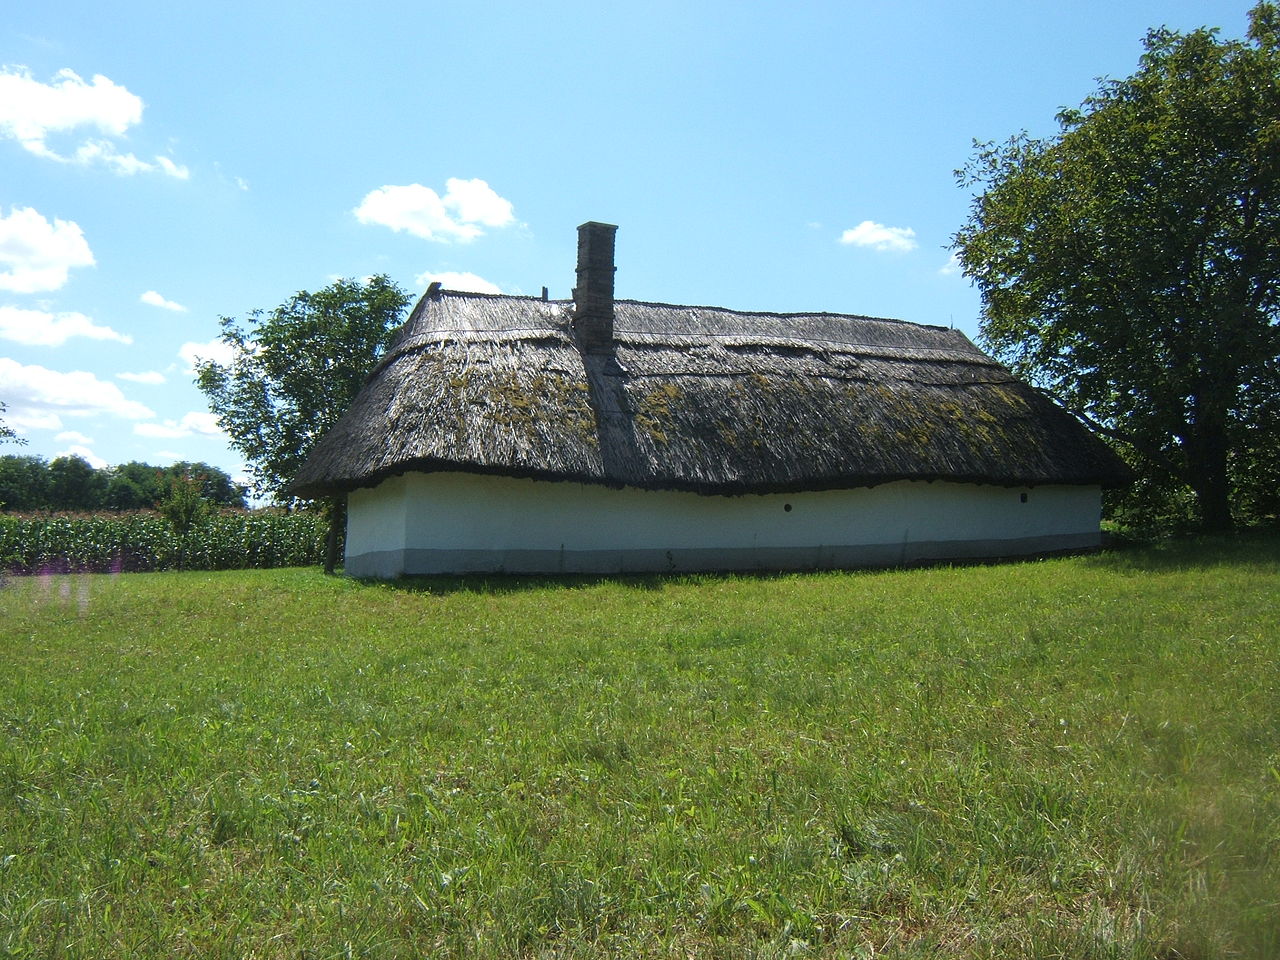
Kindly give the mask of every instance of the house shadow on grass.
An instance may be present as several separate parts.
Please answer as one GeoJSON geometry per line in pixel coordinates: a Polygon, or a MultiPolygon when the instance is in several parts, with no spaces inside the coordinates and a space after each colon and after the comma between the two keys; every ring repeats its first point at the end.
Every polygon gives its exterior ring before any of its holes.
{"type": "Polygon", "coordinates": [[[460,593],[509,594],[542,589],[553,586],[563,589],[584,589],[610,586],[639,591],[660,591],[670,586],[707,584],[728,581],[762,582],[825,576],[873,576],[887,573],[963,567],[992,566],[1039,562],[1050,557],[1077,556],[1088,551],[1068,550],[1045,556],[1010,555],[998,557],[919,560],[901,564],[871,565],[863,567],[760,570],[687,571],[671,572],[575,574],[520,574],[494,573],[459,575],[409,575],[391,580],[372,578],[354,578],[356,582],[372,587],[443,596],[460,593]]]}
{"type": "Polygon", "coordinates": [[[738,572],[626,573],[600,574],[507,574],[497,573],[462,575],[428,575],[406,576],[391,580],[359,578],[354,581],[367,586],[437,596],[470,593],[493,595],[513,594],[556,587],[565,590],[588,589],[609,586],[638,591],[659,592],[670,586],[702,584],[732,579],[760,581],[799,577],[822,571],[750,571],[738,572]]]}

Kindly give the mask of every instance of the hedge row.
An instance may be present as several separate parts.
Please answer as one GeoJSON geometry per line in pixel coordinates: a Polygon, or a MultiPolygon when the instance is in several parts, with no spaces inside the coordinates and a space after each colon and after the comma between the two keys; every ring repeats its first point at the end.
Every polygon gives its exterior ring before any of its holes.
{"type": "Polygon", "coordinates": [[[154,512],[121,514],[61,515],[0,515],[0,571],[16,574],[87,572],[128,572],[185,569],[211,570],[313,565],[324,562],[327,521],[317,513],[231,512],[211,516],[192,529],[185,539],[177,536],[169,522],[154,512]]]}

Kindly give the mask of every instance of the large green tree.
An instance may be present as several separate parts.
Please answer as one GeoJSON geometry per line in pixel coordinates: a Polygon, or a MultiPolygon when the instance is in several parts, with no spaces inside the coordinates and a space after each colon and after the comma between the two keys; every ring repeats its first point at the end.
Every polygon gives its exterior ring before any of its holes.
{"type": "Polygon", "coordinates": [[[7,455],[0,458],[0,510],[36,510],[50,507],[48,464],[38,456],[7,455]]]}
{"type": "Polygon", "coordinates": [[[1078,108],[1059,113],[1060,133],[1046,140],[1020,135],[1001,145],[981,144],[959,179],[980,188],[968,221],[954,238],[965,273],[975,280],[984,299],[982,336],[994,353],[1125,447],[1147,476],[1169,476],[1193,489],[1201,522],[1207,529],[1227,528],[1251,491],[1274,489],[1280,460],[1280,324],[1280,15],[1270,2],[1252,9],[1247,40],[1221,40],[1216,29],[1149,31],[1137,73],[1123,80],[1107,81],[1078,108]]]}
{"type": "Polygon", "coordinates": [[[257,490],[283,499],[283,490],[320,436],[330,428],[347,407],[397,330],[409,301],[408,294],[383,275],[362,282],[339,280],[314,294],[302,290],[271,312],[253,311],[243,325],[234,318],[221,317],[221,340],[235,351],[229,365],[206,360],[197,365],[197,382],[234,446],[247,458],[257,490]]]}
{"type": "Polygon", "coordinates": [[[54,459],[48,466],[49,500],[54,509],[91,511],[103,506],[109,483],[106,473],[96,469],[81,456],[73,454],[54,459]]]}

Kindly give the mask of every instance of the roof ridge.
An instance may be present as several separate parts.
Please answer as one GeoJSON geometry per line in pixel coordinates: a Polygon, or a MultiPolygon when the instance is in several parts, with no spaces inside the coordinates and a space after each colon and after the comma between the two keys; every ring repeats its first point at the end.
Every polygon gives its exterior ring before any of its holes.
{"type": "Polygon", "coordinates": [[[458,297],[475,298],[525,300],[536,302],[545,302],[541,296],[521,294],[496,293],[476,291],[448,289],[442,286],[436,291],[436,297],[458,297]]]}
{"type": "Polygon", "coordinates": [[[792,311],[748,310],[705,304],[681,304],[619,298],[614,303],[629,303],[641,306],[661,307],[685,310],[704,310],[724,312],[742,316],[751,316],[789,318],[801,318],[805,317],[850,319],[946,330],[951,328],[894,318],[878,317],[860,314],[840,313],[828,311],[792,311]]]}
{"type": "MultiPolygon", "coordinates": [[[[750,310],[707,304],[686,304],[628,298],[616,298],[614,304],[629,304],[638,306],[685,310],[699,310],[714,311],[749,317],[774,317],[784,319],[803,318],[807,317],[845,319],[900,325],[945,331],[956,328],[895,318],[828,311],[796,311],[750,310]]],[[[544,298],[534,295],[455,290],[441,287],[437,293],[438,297],[472,298],[496,300],[503,299],[555,304],[571,304],[575,302],[572,298],[544,298]]]]}

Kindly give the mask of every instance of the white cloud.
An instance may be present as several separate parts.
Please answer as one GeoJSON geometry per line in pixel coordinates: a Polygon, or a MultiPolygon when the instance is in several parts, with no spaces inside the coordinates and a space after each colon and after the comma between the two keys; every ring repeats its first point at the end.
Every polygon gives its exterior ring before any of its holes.
{"type": "Polygon", "coordinates": [[[514,219],[512,203],[499,196],[483,179],[462,180],[457,178],[451,178],[446,181],[446,193],[443,199],[445,207],[455,212],[459,221],[466,223],[479,223],[487,226],[500,227],[511,223],[514,219]]]}
{"type": "Polygon", "coordinates": [[[98,379],[94,374],[84,371],[61,372],[34,365],[22,365],[11,359],[0,356],[0,382],[5,383],[5,399],[9,406],[4,418],[12,425],[32,429],[62,429],[62,416],[80,417],[104,415],[134,420],[152,419],[156,414],[143,404],[127,399],[115,384],[98,379]]]}
{"type": "Polygon", "coordinates": [[[65,457],[77,456],[89,463],[95,469],[100,470],[105,469],[108,465],[107,461],[98,456],[85,445],[74,445],[54,454],[50,460],[54,460],[65,457]]]}
{"type": "Polygon", "coordinates": [[[167,157],[157,156],[154,163],[143,160],[131,153],[121,153],[108,141],[97,140],[85,142],[77,149],[72,160],[85,166],[98,161],[122,175],[130,175],[141,173],[161,172],[178,179],[189,180],[190,173],[187,167],[177,165],[167,157]]]}
{"type": "Polygon", "coordinates": [[[880,251],[907,252],[915,249],[918,245],[915,239],[915,232],[912,228],[886,226],[867,219],[854,228],[845,230],[838,241],[843,244],[870,248],[880,251]]]}
{"type": "Polygon", "coordinates": [[[188,437],[194,434],[205,436],[222,436],[222,431],[214,414],[200,411],[193,411],[184,415],[179,421],[167,420],[160,423],[140,423],[134,425],[134,432],[139,435],[152,438],[164,438],[168,439],[188,437]]]}
{"type": "Polygon", "coordinates": [[[16,410],[11,407],[5,414],[7,425],[13,428],[19,435],[24,434],[32,430],[61,430],[63,423],[58,415],[47,410],[27,409],[16,410]]]}
{"type": "Polygon", "coordinates": [[[95,75],[89,83],[69,68],[60,70],[48,85],[35,80],[25,66],[0,67],[0,136],[17,141],[26,150],[38,156],[57,161],[87,165],[101,162],[118,173],[160,172],[181,179],[189,178],[188,169],[163,156],[157,156],[153,162],[143,160],[130,153],[120,153],[110,139],[87,138],[69,155],[58,152],[48,143],[51,136],[91,129],[108,138],[124,137],[131,126],[141,123],[144,104],[140,97],[102,75],[95,75]]]}
{"type": "Polygon", "coordinates": [[[135,424],[134,431],[137,435],[153,438],[163,438],[168,439],[188,436],[189,432],[177,426],[175,422],[169,421],[165,423],[143,423],[135,424]]]}
{"type": "Polygon", "coordinates": [[[104,134],[122,137],[131,126],[141,122],[143,101],[122,86],[101,75],[95,75],[89,84],[70,69],[60,70],[50,85],[35,81],[25,67],[5,67],[0,72],[0,131],[36,155],[47,156],[52,153],[45,142],[49,134],[70,131],[80,127],[95,127],[104,134]]]}
{"type": "Polygon", "coordinates": [[[156,371],[135,372],[123,372],[116,375],[118,379],[140,384],[151,385],[159,385],[165,383],[166,379],[163,373],[156,371]]]}
{"type": "Polygon", "coordinates": [[[963,272],[958,252],[952,252],[947,262],[938,271],[939,275],[948,276],[957,275],[963,272]]]}
{"type": "Polygon", "coordinates": [[[55,290],[67,283],[69,269],[74,267],[93,266],[95,260],[81,229],[75,222],[56,219],[51,223],[34,208],[16,206],[7,217],[0,215],[0,289],[21,293],[55,290]]]}
{"type": "Polygon", "coordinates": [[[7,306],[0,306],[0,338],[32,346],[60,346],[73,337],[81,337],[98,340],[112,340],[127,344],[132,343],[132,338],[108,327],[99,325],[86,315],[76,312],[49,313],[45,311],[7,306]]]}
{"type": "Polygon", "coordinates": [[[197,361],[211,361],[224,366],[229,366],[237,355],[237,351],[220,339],[215,339],[207,343],[185,342],[179,349],[178,354],[187,364],[187,373],[194,372],[197,361]]]}
{"type": "Polygon", "coordinates": [[[217,436],[222,435],[223,431],[215,414],[205,411],[192,411],[183,416],[180,423],[195,433],[207,436],[217,436]]]}
{"type": "Polygon", "coordinates": [[[140,302],[173,312],[187,312],[187,307],[179,303],[168,300],[154,290],[148,290],[140,296],[140,302]]]}
{"type": "Polygon", "coordinates": [[[93,439],[81,433],[74,431],[63,431],[55,436],[55,441],[65,443],[74,443],[84,445],[89,445],[95,442],[93,439]]]}
{"type": "Polygon", "coordinates": [[[168,157],[161,155],[157,155],[155,159],[156,163],[160,170],[169,176],[182,180],[188,180],[190,176],[189,168],[184,165],[179,165],[175,163],[168,157]]]}
{"type": "Polygon", "coordinates": [[[426,272],[419,275],[414,279],[419,286],[424,287],[433,282],[438,282],[447,290],[498,294],[502,293],[501,289],[496,285],[473,273],[467,272],[426,272]]]}
{"type": "Polygon", "coordinates": [[[131,175],[153,169],[152,165],[131,153],[121,154],[111,142],[103,140],[90,140],[82,144],[71,159],[83,165],[89,165],[95,162],[104,164],[122,175],[131,175]]]}
{"type": "Polygon", "coordinates": [[[500,196],[482,179],[465,180],[450,178],[446,183],[445,195],[441,196],[434,190],[417,183],[400,186],[386,185],[367,194],[354,212],[359,222],[378,224],[425,239],[444,242],[473,240],[483,234],[483,227],[502,227],[515,223],[512,204],[500,196]]]}

